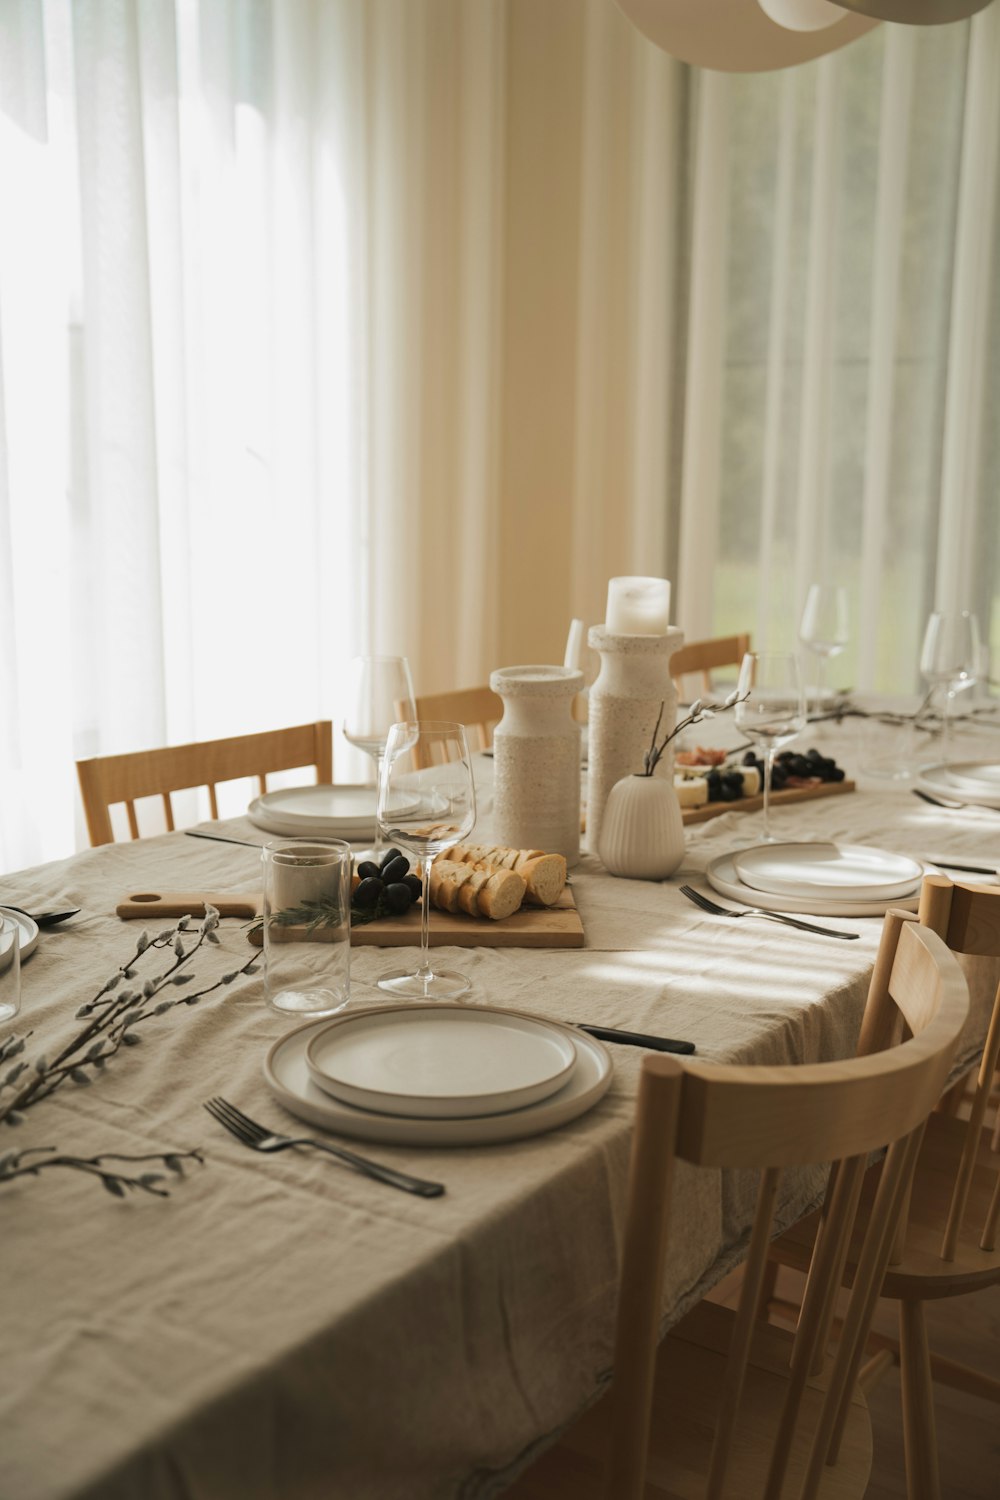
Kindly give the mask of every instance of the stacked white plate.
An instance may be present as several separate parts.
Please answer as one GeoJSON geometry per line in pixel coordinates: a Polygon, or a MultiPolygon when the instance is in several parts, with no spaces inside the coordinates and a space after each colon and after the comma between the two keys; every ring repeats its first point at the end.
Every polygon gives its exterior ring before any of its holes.
{"type": "Polygon", "coordinates": [[[601,1042],[569,1026],[523,1013],[482,1006],[415,1003],[364,1009],[306,1025],[283,1037],[267,1054],[264,1071],[268,1083],[281,1102],[297,1117],[340,1134],[377,1141],[440,1146],[484,1144],[533,1136],[565,1124],[594,1106],[610,1085],[614,1065],[601,1042]]]}
{"type": "Polygon", "coordinates": [[[251,822],[268,832],[283,837],[327,837],[353,842],[373,840],[375,832],[376,788],[369,786],[352,784],[334,785],[322,784],[272,791],[254,799],[247,810],[251,822]]]}
{"type": "MultiPolygon", "coordinates": [[[[23,913],[4,907],[0,907],[0,911],[17,923],[20,930],[19,943],[19,955],[21,962],[34,951],[38,945],[40,933],[38,925],[33,918],[23,913]]],[[[7,961],[0,957],[0,967],[5,967],[7,961]]]]}
{"type": "Polygon", "coordinates": [[[962,762],[924,766],[918,772],[918,786],[931,794],[966,803],[982,804],[1000,809],[1000,762],[962,762]]]}
{"type": "Polygon", "coordinates": [[[891,906],[916,909],[921,881],[929,866],[918,860],[888,850],[828,842],[766,843],[714,859],[706,872],[710,884],[722,894],[747,905],[780,912],[849,917],[882,915],[891,906]]]}

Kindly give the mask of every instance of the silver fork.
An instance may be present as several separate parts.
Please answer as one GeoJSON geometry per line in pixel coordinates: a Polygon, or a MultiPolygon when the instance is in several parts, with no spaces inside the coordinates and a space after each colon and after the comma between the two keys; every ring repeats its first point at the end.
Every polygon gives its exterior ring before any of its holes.
{"type": "Polygon", "coordinates": [[[741,908],[737,909],[722,907],[691,887],[685,885],[680,887],[681,893],[705,911],[716,915],[737,918],[752,916],[762,917],[812,933],[841,939],[850,940],[859,938],[860,934],[841,931],[803,921],[785,914],[766,910],[761,908],[741,908]]]}
{"type": "Polygon", "coordinates": [[[327,1152],[364,1175],[404,1191],[424,1197],[438,1197],[446,1191],[443,1184],[411,1176],[346,1149],[311,1137],[291,1137],[275,1133],[252,1119],[218,1095],[205,1102],[205,1109],[238,1140],[251,1149],[265,1153],[281,1151],[292,1147],[305,1146],[327,1152]]]}
{"type": "Polygon", "coordinates": [[[990,805],[972,802],[961,802],[951,799],[944,799],[930,794],[918,788],[910,788],[915,795],[931,805],[948,810],[984,810],[996,813],[1000,812],[1000,808],[994,807],[990,805]]]}

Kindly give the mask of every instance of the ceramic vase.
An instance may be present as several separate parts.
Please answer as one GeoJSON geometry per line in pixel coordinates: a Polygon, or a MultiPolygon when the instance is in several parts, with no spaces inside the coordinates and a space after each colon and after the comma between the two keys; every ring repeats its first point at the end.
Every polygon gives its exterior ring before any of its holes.
{"type": "Polygon", "coordinates": [[[672,874],[682,862],[685,848],[683,823],[678,799],[672,783],[653,776],[629,775],[615,784],[608,798],[602,823],[599,854],[606,869],[614,875],[638,879],[661,880],[672,874]]]}
{"type": "Polygon", "coordinates": [[[581,795],[580,780],[581,726],[572,717],[573,699],[583,686],[583,672],[559,666],[531,665],[498,669],[491,674],[490,687],[503,699],[504,713],[493,734],[494,776],[493,836],[495,844],[515,848],[533,848],[564,855],[569,867],[578,862],[580,849],[581,795]]]}
{"type": "MultiPolygon", "coordinates": [[[[589,850],[596,852],[600,848],[602,820],[611,790],[621,779],[642,772],[644,755],[649,746],[662,702],[663,708],[659,739],[672,730],[676,720],[677,694],[670,673],[670,657],[684,642],[683,632],[671,626],[664,635],[618,635],[598,625],[589,630],[589,645],[600,653],[601,669],[589,693],[587,836],[589,850]]],[[[660,761],[653,778],[673,782],[673,750],[671,745],[660,761]]]]}

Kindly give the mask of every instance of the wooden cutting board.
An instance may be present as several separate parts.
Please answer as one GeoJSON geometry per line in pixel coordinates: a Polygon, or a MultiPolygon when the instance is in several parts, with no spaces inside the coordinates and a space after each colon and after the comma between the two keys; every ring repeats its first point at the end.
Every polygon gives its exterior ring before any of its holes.
{"type": "MultiPolygon", "coordinates": [[[[846,794],[856,790],[854,780],[846,779],[840,782],[821,783],[813,787],[790,788],[772,792],[770,802],[772,808],[779,807],[787,804],[846,794]]],[[[682,820],[685,825],[700,823],[730,812],[753,812],[763,808],[763,793],[756,796],[741,798],[731,802],[714,802],[695,808],[682,808],[682,820]]]]}
{"type": "MultiPolygon", "coordinates": [[[[581,948],[585,940],[583,925],[570,888],[566,886],[555,906],[544,908],[526,906],[501,922],[431,909],[429,921],[430,946],[550,948],[581,948]]],[[[142,892],[127,896],[116,908],[116,915],[125,920],[204,915],[206,902],[216,907],[222,916],[240,917],[250,920],[260,915],[261,893],[162,893],[142,892]]],[[[415,905],[404,916],[384,918],[352,929],[352,946],[420,946],[420,908],[415,905]]],[[[260,943],[260,929],[250,935],[250,941],[260,943]]]]}

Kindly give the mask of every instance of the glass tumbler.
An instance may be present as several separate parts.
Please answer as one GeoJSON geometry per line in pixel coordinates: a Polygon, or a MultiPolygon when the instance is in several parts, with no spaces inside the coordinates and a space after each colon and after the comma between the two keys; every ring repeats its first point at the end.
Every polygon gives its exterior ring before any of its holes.
{"type": "Polygon", "coordinates": [[[276,1010],[305,1017],[331,1015],[343,1009],[348,1004],[350,987],[350,910],[352,851],[345,841],[326,839],[302,840],[272,840],[263,846],[263,943],[266,1001],[276,1010]]]}
{"type": "Polygon", "coordinates": [[[0,1023],[7,1022],[19,1013],[21,996],[20,971],[20,945],[21,929],[15,918],[6,912],[0,911],[0,1023]]]}

